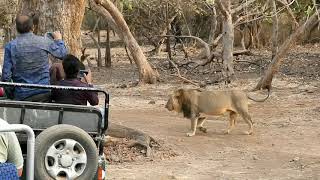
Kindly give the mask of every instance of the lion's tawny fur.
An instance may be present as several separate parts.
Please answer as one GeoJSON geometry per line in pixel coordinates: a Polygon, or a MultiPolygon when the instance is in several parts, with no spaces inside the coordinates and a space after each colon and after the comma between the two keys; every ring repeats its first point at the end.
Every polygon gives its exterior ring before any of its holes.
{"type": "Polygon", "coordinates": [[[250,116],[248,112],[248,99],[247,95],[244,91],[238,90],[225,90],[213,91],[194,89],[178,89],[171,94],[167,103],[166,108],[170,111],[175,111],[183,114],[185,118],[191,119],[191,132],[186,135],[191,136],[195,134],[197,126],[202,132],[207,130],[202,126],[205,121],[205,117],[202,115],[222,115],[228,112],[230,117],[229,123],[229,127],[225,133],[230,133],[235,124],[236,117],[239,115],[245,120],[249,127],[247,134],[253,134],[253,124],[250,116]]]}

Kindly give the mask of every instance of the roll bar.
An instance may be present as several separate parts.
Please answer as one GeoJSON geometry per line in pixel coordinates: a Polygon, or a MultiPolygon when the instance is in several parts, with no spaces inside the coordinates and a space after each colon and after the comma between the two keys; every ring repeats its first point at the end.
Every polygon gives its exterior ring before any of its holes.
{"type": "Polygon", "coordinates": [[[61,90],[80,91],[85,91],[94,92],[103,93],[105,97],[104,104],[104,115],[103,113],[104,121],[104,127],[102,128],[101,135],[104,134],[108,127],[108,123],[109,111],[108,112],[109,106],[109,94],[103,90],[97,88],[85,87],[81,87],[65,86],[47,85],[32,84],[18,83],[4,82],[0,82],[0,87],[21,87],[26,88],[45,89],[54,89],[61,90]]]}

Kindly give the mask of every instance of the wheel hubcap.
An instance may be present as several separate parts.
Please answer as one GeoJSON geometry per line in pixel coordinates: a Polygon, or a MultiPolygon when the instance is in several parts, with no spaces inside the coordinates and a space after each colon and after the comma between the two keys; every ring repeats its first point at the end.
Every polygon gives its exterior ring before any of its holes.
{"type": "Polygon", "coordinates": [[[71,166],[73,162],[72,157],[71,157],[68,155],[62,155],[60,159],[59,157],[59,161],[62,166],[62,167],[67,168],[65,167],[70,167],[71,166]]]}
{"type": "Polygon", "coordinates": [[[53,143],[49,148],[46,154],[45,159],[45,166],[47,171],[51,177],[55,178],[59,178],[74,179],[80,176],[83,172],[86,167],[87,163],[87,156],[85,150],[82,145],[78,142],[72,139],[62,139],[53,143]]]}

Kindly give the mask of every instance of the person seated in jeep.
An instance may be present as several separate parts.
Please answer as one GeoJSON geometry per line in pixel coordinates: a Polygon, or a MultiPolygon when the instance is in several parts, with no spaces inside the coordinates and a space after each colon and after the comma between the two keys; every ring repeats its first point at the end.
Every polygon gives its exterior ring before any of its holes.
{"type": "MultiPolygon", "coordinates": [[[[65,86],[82,87],[93,87],[92,82],[92,78],[91,71],[88,71],[88,74],[83,74],[83,78],[79,78],[79,72],[82,65],[78,58],[74,56],[69,54],[69,55],[65,56],[62,63],[63,69],[65,73],[65,79],[58,82],[57,85],[65,86]]],[[[87,101],[88,102],[93,106],[98,105],[99,101],[97,92],[76,91],[64,90],[53,90],[52,93],[52,98],[53,102],[57,103],[66,104],[83,105],[87,105],[87,101]]]]}
{"type": "MultiPolygon", "coordinates": [[[[48,55],[50,54],[58,59],[62,59],[67,54],[67,50],[61,34],[60,32],[51,33],[53,40],[45,37],[35,35],[33,32],[34,24],[33,17],[26,15],[18,15],[16,19],[16,28],[19,34],[16,39],[9,42],[5,47],[3,68],[1,80],[4,82],[9,82],[33,84],[49,85],[49,60],[48,55]]],[[[47,102],[50,101],[50,91],[43,89],[34,89],[17,87],[13,90],[12,88],[6,90],[7,95],[11,99],[27,101],[47,102]]]]}

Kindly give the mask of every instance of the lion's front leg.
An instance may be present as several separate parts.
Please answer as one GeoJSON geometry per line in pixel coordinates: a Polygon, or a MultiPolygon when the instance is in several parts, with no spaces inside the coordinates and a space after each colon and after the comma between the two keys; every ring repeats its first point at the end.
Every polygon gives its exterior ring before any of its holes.
{"type": "Polygon", "coordinates": [[[198,118],[196,117],[192,117],[191,120],[191,131],[188,133],[187,134],[188,137],[194,136],[196,131],[197,124],[198,118]]]}

